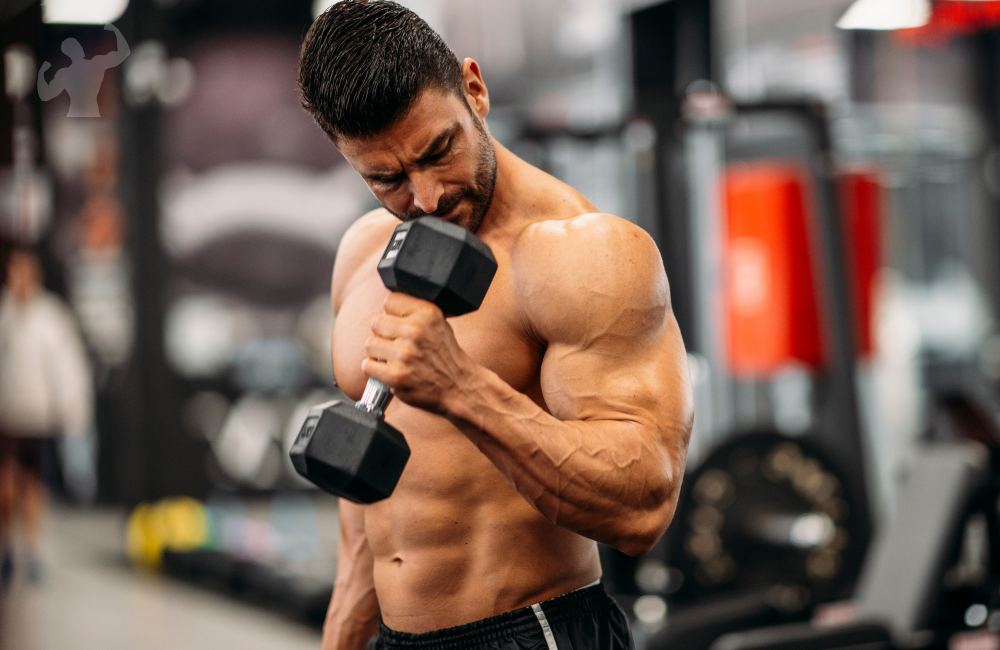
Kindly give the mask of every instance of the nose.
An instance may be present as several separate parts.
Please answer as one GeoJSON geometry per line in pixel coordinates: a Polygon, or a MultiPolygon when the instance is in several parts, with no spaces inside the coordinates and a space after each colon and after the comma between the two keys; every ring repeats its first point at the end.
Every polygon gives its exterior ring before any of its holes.
{"type": "Polygon", "coordinates": [[[444,187],[431,174],[425,173],[417,173],[410,176],[413,193],[413,200],[414,206],[425,213],[430,214],[436,211],[438,206],[439,201],[444,192],[444,187]]]}

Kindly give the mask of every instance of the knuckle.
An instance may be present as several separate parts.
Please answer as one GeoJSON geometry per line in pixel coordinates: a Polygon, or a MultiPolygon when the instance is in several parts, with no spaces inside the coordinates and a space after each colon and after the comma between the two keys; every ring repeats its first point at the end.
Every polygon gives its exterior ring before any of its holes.
{"type": "Polygon", "coordinates": [[[405,339],[412,341],[417,341],[422,339],[424,335],[424,329],[417,324],[411,323],[406,327],[405,334],[405,339]]]}
{"type": "Polygon", "coordinates": [[[418,352],[417,348],[413,343],[407,342],[402,345],[400,352],[401,359],[407,363],[411,363],[418,359],[418,352]]]}
{"type": "Polygon", "coordinates": [[[405,384],[409,374],[399,368],[388,370],[387,375],[388,382],[394,386],[400,386],[405,384]]]}

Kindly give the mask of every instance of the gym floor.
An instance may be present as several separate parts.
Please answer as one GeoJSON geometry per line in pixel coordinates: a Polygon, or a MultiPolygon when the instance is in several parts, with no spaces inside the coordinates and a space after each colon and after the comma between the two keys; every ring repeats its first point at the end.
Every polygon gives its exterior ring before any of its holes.
{"type": "Polygon", "coordinates": [[[55,510],[48,520],[44,552],[46,579],[40,587],[29,586],[20,571],[11,590],[0,598],[0,650],[43,650],[71,648],[78,650],[175,650],[179,648],[317,650],[320,638],[318,632],[293,621],[160,576],[143,574],[134,570],[126,563],[123,546],[124,512],[112,510],[81,511],[55,510]]]}

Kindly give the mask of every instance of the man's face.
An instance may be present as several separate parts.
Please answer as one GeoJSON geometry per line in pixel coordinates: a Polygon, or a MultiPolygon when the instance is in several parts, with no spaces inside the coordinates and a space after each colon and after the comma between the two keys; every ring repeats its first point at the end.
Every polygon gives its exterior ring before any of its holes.
{"type": "Polygon", "coordinates": [[[463,97],[436,90],[426,90],[418,98],[408,114],[398,123],[381,134],[367,138],[340,138],[337,147],[365,180],[381,205],[404,222],[430,214],[452,222],[474,232],[481,226],[491,202],[496,179],[496,157],[492,142],[480,120],[473,115],[463,97]]]}

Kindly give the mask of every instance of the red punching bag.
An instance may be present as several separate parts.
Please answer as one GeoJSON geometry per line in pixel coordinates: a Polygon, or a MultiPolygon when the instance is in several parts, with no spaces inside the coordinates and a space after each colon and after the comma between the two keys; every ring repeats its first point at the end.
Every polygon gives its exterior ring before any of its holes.
{"type": "Polygon", "coordinates": [[[728,320],[727,349],[731,370],[736,377],[766,377],[785,365],[795,362],[815,368],[823,363],[823,348],[818,316],[814,261],[810,242],[811,200],[807,173],[796,164],[777,161],[763,161],[729,165],[724,174],[724,199],[727,229],[725,252],[726,267],[725,312],[728,320]]]}

